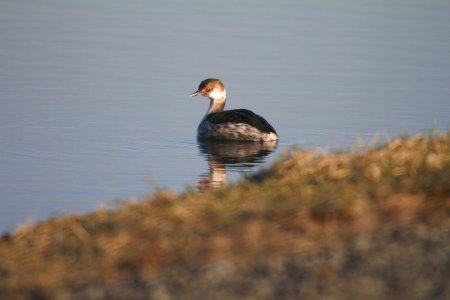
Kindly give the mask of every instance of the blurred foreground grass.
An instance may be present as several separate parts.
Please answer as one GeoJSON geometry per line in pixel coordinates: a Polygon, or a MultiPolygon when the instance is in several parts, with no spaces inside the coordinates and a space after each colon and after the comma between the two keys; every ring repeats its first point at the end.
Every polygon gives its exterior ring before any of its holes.
{"type": "Polygon", "coordinates": [[[0,243],[0,299],[9,299],[295,299],[450,299],[450,139],[447,133],[442,135],[417,136],[394,140],[382,147],[358,152],[323,154],[311,151],[296,151],[273,166],[240,183],[218,191],[202,194],[190,192],[180,195],[160,192],[139,203],[128,203],[113,211],[100,210],[89,215],[58,217],[36,225],[19,228],[13,235],[4,235],[0,243]]]}

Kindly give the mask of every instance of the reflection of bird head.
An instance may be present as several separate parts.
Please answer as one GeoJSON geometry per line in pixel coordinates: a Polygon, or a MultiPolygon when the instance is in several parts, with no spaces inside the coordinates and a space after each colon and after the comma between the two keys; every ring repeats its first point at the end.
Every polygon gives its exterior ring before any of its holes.
{"type": "Polygon", "coordinates": [[[217,189],[223,186],[226,182],[227,172],[224,164],[211,162],[209,164],[209,172],[204,173],[200,176],[200,180],[198,182],[198,188],[200,191],[204,191],[217,189]]]}

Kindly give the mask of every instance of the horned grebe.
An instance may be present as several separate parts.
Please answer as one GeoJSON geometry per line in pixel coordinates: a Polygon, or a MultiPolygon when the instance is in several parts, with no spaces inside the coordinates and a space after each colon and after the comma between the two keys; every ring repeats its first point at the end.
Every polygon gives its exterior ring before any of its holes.
{"type": "Polygon", "coordinates": [[[237,109],[224,111],[226,100],[226,91],[222,82],[217,79],[205,79],[200,84],[197,91],[190,95],[195,96],[199,95],[204,96],[210,99],[210,104],[206,114],[200,123],[197,130],[197,135],[198,139],[209,139],[237,141],[260,141],[260,142],[277,140],[278,136],[274,128],[262,117],[246,109],[237,109]]]}

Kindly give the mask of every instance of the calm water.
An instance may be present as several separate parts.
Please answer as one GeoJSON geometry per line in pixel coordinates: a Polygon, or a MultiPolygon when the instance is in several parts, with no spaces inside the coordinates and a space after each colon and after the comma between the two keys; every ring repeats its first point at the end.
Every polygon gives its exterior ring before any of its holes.
{"type": "Polygon", "coordinates": [[[367,140],[376,133],[393,136],[406,132],[421,132],[436,123],[440,130],[448,129],[450,122],[450,1],[262,1],[124,1],[102,0],[94,1],[0,1],[0,233],[30,219],[39,220],[55,214],[90,211],[117,198],[140,197],[151,192],[155,186],[181,191],[188,185],[201,190],[232,181],[271,162],[290,146],[331,148],[348,147],[359,137],[367,140]],[[282,138],[277,145],[262,146],[198,144],[195,138],[196,127],[207,108],[207,100],[187,96],[197,88],[200,81],[209,77],[221,78],[228,90],[228,108],[249,108],[264,116],[274,125],[282,138]]]}

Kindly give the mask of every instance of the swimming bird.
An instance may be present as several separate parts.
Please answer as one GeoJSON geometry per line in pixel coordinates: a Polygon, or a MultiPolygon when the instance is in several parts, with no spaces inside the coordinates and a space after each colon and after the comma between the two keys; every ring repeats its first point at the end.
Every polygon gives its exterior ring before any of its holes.
{"type": "Polygon", "coordinates": [[[202,81],[196,92],[191,93],[191,97],[200,95],[210,99],[210,104],[206,114],[199,124],[197,131],[197,137],[201,140],[218,140],[241,141],[252,141],[256,142],[273,141],[278,140],[278,135],[274,128],[262,117],[247,109],[242,109],[224,110],[226,99],[226,91],[223,83],[218,79],[209,78],[202,81]]]}

